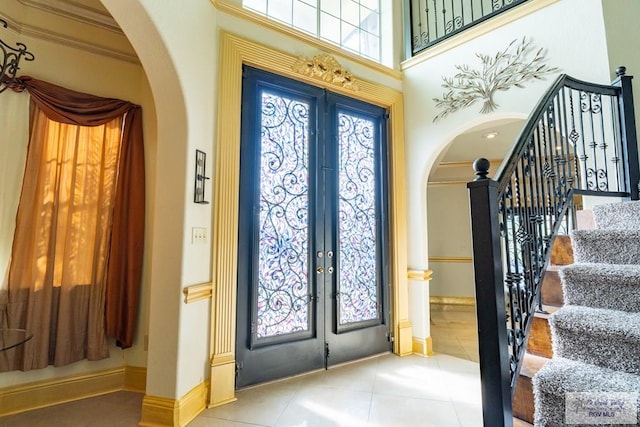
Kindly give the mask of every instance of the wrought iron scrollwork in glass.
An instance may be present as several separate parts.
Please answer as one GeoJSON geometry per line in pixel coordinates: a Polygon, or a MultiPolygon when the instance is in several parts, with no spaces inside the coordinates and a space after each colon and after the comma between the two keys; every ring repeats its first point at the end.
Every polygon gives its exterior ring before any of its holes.
{"type": "Polygon", "coordinates": [[[339,227],[338,225],[340,255],[339,266],[340,275],[338,284],[339,324],[343,325],[379,318],[379,299],[377,277],[378,269],[376,195],[375,152],[376,134],[373,121],[357,117],[341,112],[338,116],[339,171],[338,176],[339,204],[339,227]]]}
{"type": "Polygon", "coordinates": [[[309,302],[311,293],[308,272],[308,210],[309,188],[308,178],[309,120],[310,104],[262,91],[260,178],[258,279],[257,296],[257,339],[310,330],[309,302]]]}

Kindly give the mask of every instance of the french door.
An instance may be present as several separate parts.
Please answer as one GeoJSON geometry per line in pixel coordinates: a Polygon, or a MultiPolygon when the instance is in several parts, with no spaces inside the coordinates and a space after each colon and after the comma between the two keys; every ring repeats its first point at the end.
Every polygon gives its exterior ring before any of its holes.
{"type": "Polygon", "coordinates": [[[384,109],[309,85],[244,66],[243,86],[239,223],[236,357],[237,361],[237,387],[292,375],[391,350],[387,234],[386,113],[384,109]]]}

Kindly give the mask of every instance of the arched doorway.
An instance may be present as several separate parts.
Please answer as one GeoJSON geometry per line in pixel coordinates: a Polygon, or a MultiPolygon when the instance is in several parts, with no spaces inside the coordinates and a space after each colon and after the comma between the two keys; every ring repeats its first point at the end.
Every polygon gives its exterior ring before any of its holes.
{"type": "Polygon", "coordinates": [[[427,185],[427,202],[429,266],[434,271],[430,289],[430,308],[432,335],[434,351],[477,360],[477,337],[469,332],[469,327],[474,330],[475,310],[475,288],[474,283],[468,193],[466,183],[474,179],[473,162],[481,156],[491,161],[490,177],[496,172],[515,140],[522,126],[522,119],[503,119],[484,123],[473,127],[458,135],[442,150],[431,171],[427,185]],[[453,318],[468,330],[457,335],[454,327],[451,334],[441,334],[439,329],[452,327],[453,318]]]}

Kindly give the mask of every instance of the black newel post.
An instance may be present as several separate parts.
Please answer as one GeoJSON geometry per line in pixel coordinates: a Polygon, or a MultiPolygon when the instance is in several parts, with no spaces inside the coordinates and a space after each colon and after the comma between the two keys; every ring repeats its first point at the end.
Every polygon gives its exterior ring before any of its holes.
{"type": "Polygon", "coordinates": [[[627,187],[631,194],[631,200],[640,200],[640,170],[638,154],[638,144],[632,88],[632,76],[625,75],[627,67],[621,66],[616,69],[617,76],[612,85],[621,87],[621,94],[619,103],[621,120],[621,128],[622,144],[624,148],[624,156],[623,160],[628,168],[627,187]]]}
{"type": "Polygon", "coordinates": [[[505,299],[499,225],[498,198],[498,183],[487,177],[490,164],[487,159],[479,158],[473,164],[477,178],[467,184],[470,197],[471,223],[473,239],[473,259],[475,280],[480,369],[484,427],[512,427],[512,399],[506,319],[505,299]]]}

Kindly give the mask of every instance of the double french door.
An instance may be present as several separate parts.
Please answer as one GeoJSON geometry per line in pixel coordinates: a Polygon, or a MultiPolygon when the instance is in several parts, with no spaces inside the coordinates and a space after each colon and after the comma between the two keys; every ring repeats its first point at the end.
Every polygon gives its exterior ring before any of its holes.
{"type": "Polygon", "coordinates": [[[239,233],[236,354],[237,368],[236,386],[240,387],[325,367],[390,350],[388,257],[387,248],[386,111],[382,108],[245,66],[243,84],[239,233]]]}

